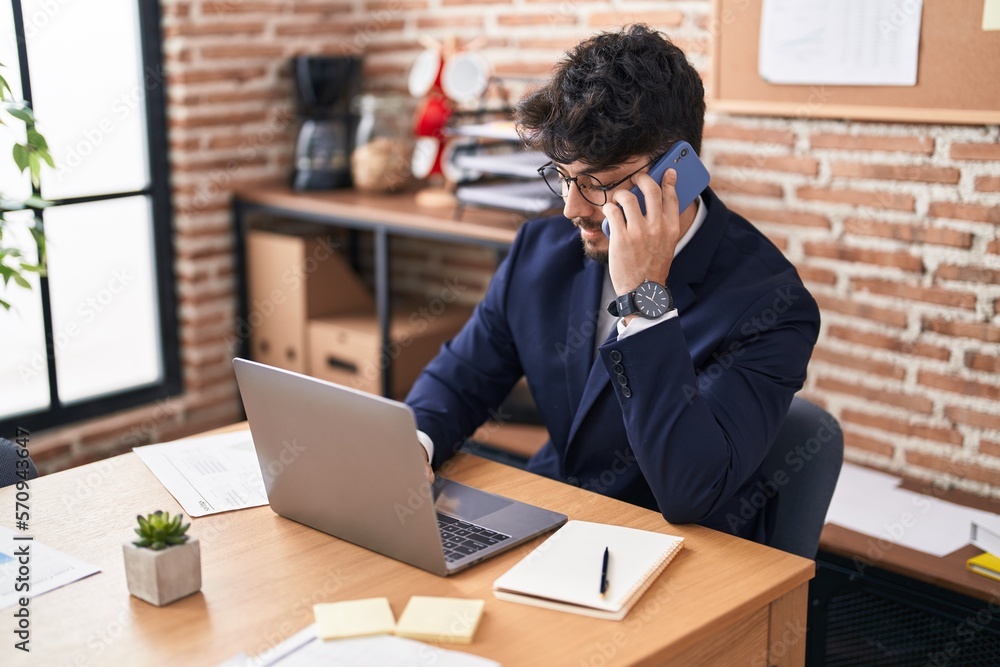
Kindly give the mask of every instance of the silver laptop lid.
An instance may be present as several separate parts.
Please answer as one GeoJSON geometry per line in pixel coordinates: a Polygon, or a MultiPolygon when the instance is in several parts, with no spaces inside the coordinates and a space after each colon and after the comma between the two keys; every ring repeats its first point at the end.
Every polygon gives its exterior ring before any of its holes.
{"type": "Polygon", "coordinates": [[[366,548],[443,576],[447,572],[430,488],[412,411],[404,404],[243,359],[234,359],[234,366],[271,508],[278,514],[366,548]]]}

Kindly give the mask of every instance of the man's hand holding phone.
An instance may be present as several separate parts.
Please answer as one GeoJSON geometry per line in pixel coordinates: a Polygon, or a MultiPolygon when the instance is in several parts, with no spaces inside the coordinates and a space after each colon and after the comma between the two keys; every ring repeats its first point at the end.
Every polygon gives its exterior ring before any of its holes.
{"type": "Polygon", "coordinates": [[[609,261],[611,277],[617,294],[621,295],[634,289],[646,279],[663,283],[667,277],[675,248],[681,236],[681,215],[710,183],[710,175],[691,145],[685,141],[678,141],[645,173],[634,175],[635,187],[630,191],[616,191],[602,209],[606,217],[602,227],[609,238],[609,261]]]}
{"type": "Polygon", "coordinates": [[[602,210],[610,225],[609,260],[610,276],[617,294],[623,294],[634,289],[646,279],[664,283],[668,275],[675,247],[680,238],[680,218],[675,187],[677,172],[671,168],[664,173],[662,182],[658,183],[646,173],[638,174],[632,179],[646,201],[646,212],[642,211],[638,197],[631,191],[621,190],[614,193],[602,210]]]}

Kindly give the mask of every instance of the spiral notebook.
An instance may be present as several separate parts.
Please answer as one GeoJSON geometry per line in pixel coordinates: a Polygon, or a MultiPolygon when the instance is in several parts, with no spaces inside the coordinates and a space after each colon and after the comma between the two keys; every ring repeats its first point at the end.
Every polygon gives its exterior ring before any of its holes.
{"type": "Polygon", "coordinates": [[[527,556],[494,582],[494,595],[499,599],[612,620],[622,620],[683,546],[683,538],[634,528],[580,521],[569,521],[527,556]],[[606,594],[602,598],[600,591],[604,549],[609,551],[606,594]]]}

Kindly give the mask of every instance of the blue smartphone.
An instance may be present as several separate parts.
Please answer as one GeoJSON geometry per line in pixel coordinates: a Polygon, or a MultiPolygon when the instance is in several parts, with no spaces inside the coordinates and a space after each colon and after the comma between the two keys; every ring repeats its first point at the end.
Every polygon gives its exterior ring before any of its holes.
{"type": "MultiPolygon", "coordinates": [[[[687,141],[679,141],[673,145],[669,151],[652,166],[648,173],[658,184],[662,182],[663,175],[670,168],[675,169],[677,175],[675,185],[679,206],[679,212],[683,212],[705,189],[709,185],[710,175],[694,150],[687,141]]],[[[631,192],[637,196],[641,211],[645,216],[646,210],[644,196],[639,187],[634,187],[631,192]]],[[[610,223],[606,217],[602,224],[603,233],[610,238],[610,223]]]]}

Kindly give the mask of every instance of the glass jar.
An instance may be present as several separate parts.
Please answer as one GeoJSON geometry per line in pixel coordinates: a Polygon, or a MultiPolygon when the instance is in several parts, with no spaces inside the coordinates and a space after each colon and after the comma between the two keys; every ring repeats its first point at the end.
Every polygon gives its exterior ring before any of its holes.
{"type": "Polygon", "coordinates": [[[403,188],[411,182],[411,161],[414,143],[413,127],[413,102],[408,96],[389,94],[380,95],[366,94],[354,98],[353,109],[358,118],[355,145],[352,153],[351,166],[354,187],[360,190],[374,192],[392,192],[403,188]]]}

